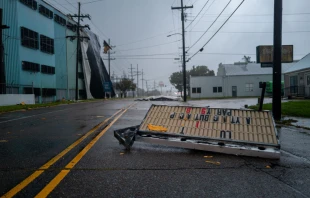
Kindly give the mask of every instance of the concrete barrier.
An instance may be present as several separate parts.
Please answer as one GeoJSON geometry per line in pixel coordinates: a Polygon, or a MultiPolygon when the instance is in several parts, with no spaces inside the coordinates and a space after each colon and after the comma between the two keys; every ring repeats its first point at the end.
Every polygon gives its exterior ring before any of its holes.
{"type": "Polygon", "coordinates": [[[34,94],[5,94],[1,95],[0,93],[0,106],[12,105],[21,104],[19,103],[24,102],[26,104],[35,104],[35,99],[34,94]]]}

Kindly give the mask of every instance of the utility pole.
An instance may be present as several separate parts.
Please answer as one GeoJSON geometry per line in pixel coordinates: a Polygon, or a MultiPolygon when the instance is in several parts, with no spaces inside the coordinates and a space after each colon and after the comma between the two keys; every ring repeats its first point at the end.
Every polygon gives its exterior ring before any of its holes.
{"type": "Polygon", "coordinates": [[[4,57],[4,47],[2,39],[3,33],[2,35],[2,30],[4,29],[8,29],[9,27],[10,26],[3,25],[2,22],[3,15],[3,11],[4,10],[0,9],[0,94],[6,94],[6,78],[5,74],[4,57]]]}
{"type": "Polygon", "coordinates": [[[142,70],[142,74],[141,72],[142,78],[142,94],[144,97],[144,90],[143,87],[144,89],[143,82],[144,81],[143,74],[143,68],[142,70]]]}
{"type": "Polygon", "coordinates": [[[77,53],[76,58],[76,85],[75,96],[75,100],[77,101],[79,96],[78,87],[78,65],[80,57],[80,39],[82,38],[86,38],[90,39],[87,37],[81,37],[80,34],[80,28],[85,28],[86,26],[89,30],[90,29],[88,25],[82,26],[80,24],[80,19],[83,18],[88,18],[90,21],[90,15],[81,15],[80,10],[81,12],[81,5],[79,1],[78,4],[78,15],[69,15],[72,17],[77,17],[78,22],[77,23],[77,35],[75,36],[66,36],[66,38],[70,38],[72,39],[77,38],[77,45],[76,49],[77,53]]]}
{"type": "Polygon", "coordinates": [[[181,13],[182,29],[182,35],[183,51],[183,85],[184,99],[183,99],[185,103],[187,101],[187,97],[186,92],[187,88],[186,83],[186,64],[185,57],[186,59],[185,52],[185,37],[184,20],[184,9],[193,8],[193,6],[184,6],[183,8],[183,0],[181,0],[181,7],[171,7],[172,11],[174,9],[181,9],[181,13]]]}
{"type": "Polygon", "coordinates": [[[148,89],[147,80],[145,81],[146,83],[147,95],[148,97],[148,89]]]}
{"type": "MultiPolygon", "coordinates": [[[[110,55],[113,53],[110,52],[111,49],[116,47],[117,46],[111,46],[110,43],[110,39],[108,39],[108,45],[112,48],[109,50],[108,51],[108,59],[102,59],[104,60],[108,60],[108,72],[109,78],[111,81],[110,68],[110,62],[111,60],[115,60],[115,58],[111,58],[110,55]]],[[[114,51],[113,55],[115,53],[114,51]]]]}
{"type": "MultiPolygon", "coordinates": [[[[134,80],[133,77],[133,70],[132,63],[130,67],[131,68],[129,68],[131,72],[131,78],[132,84],[134,80]]],[[[132,93],[134,99],[134,91],[132,91],[133,95],[132,93]]]]}
{"type": "Polygon", "coordinates": [[[154,86],[153,84],[154,87],[153,88],[155,92],[156,84],[154,79],[154,86]]]}
{"type": "Polygon", "coordinates": [[[282,56],[282,0],[274,0],[274,38],[273,63],[273,89],[272,108],[273,116],[275,120],[281,120],[281,84],[282,64],[281,66],[282,56]]]}
{"type": "Polygon", "coordinates": [[[137,73],[136,71],[137,77],[137,97],[139,97],[139,89],[138,91],[139,87],[138,85],[140,84],[138,83],[139,81],[139,77],[138,79],[139,75],[138,64],[137,65],[137,73]]]}

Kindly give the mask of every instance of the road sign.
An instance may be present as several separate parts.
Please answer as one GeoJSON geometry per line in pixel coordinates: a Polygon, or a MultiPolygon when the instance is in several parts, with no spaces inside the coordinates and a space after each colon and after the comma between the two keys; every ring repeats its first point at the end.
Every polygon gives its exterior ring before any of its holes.
{"type": "Polygon", "coordinates": [[[105,93],[106,92],[112,92],[112,83],[110,82],[104,82],[103,85],[105,93]]]}
{"type": "MultiPolygon", "coordinates": [[[[256,49],[256,62],[259,63],[273,63],[273,45],[265,45],[263,46],[257,46],[256,49]]],[[[282,45],[282,63],[288,63],[293,62],[293,45],[282,45]]]]}

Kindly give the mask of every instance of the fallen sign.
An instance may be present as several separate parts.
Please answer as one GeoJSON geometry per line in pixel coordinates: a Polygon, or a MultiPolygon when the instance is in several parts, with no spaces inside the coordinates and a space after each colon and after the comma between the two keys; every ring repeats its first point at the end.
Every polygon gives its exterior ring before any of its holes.
{"type": "Polygon", "coordinates": [[[260,111],[231,109],[202,107],[180,106],[152,105],[142,122],[139,126],[130,127],[114,131],[114,136],[129,150],[135,141],[138,141],[177,147],[201,150],[231,154],[258,157],[280,159],[280,145],[274,121],[270,111],[260,111]],[[158,126],[167,129],[165,132],[154,130],[148,127],[149,125],[158,126]]]}

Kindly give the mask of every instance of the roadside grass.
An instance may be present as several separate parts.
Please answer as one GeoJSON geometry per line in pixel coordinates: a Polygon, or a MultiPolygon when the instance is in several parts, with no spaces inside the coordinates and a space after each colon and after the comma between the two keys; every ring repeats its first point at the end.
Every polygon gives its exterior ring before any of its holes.
{"type": "Polygon", "coordinates": [[[249,96],[245,96],[243,97],[209,97],[195,98],[187,97],[189,101],[190,100],[207,100],[222,99],[236,99],[251,98],[259,98],[257,97],[249,96]]]}
{"type": "MultiPolygon", "coordinates": [[[[72,101],[61,101],[48,103],[38,104],[29,104],[21,105],[21,104],[5,106],[0,106],[0,113],[15,111],[22,110],[29,110],[39,108],[50,107],[65,104],[79,103],[92,102],[99,101],[103,101],[106,99],[88,99],[84,100],[79,100],[78,102],[72,101]]],[[[125,98],[110,98],[106,100],[118,100],[123,99],[125,98]]]]}
{"type": "MultiPolygon", "coordinates": [[[[301,117],[310,118],[310,100],[303,100],[299,101],[291,101],[282,103],[282,115],[289,116],[301,117]]],[[[270,103],[263,105],[263,110],[272,110],[272,104],[270,103]]],[[[258,105],[253,105],[255,106],[250,106],[248,107],[249,109],[258,110],[258,105]]]]}
{"type": "Polygon", "coordinates": [[[60,102],[56,102],[40,104],[30,104],[20,105],[22,104],[17,105],[1,106],[0,107],[0,112],[7,112],[21,110],[29,110],[37,108],[48,107],[56,106],[59,105],[63,104],[67,104],[76,103],[72,101],[62,101],[60,102]]]}

